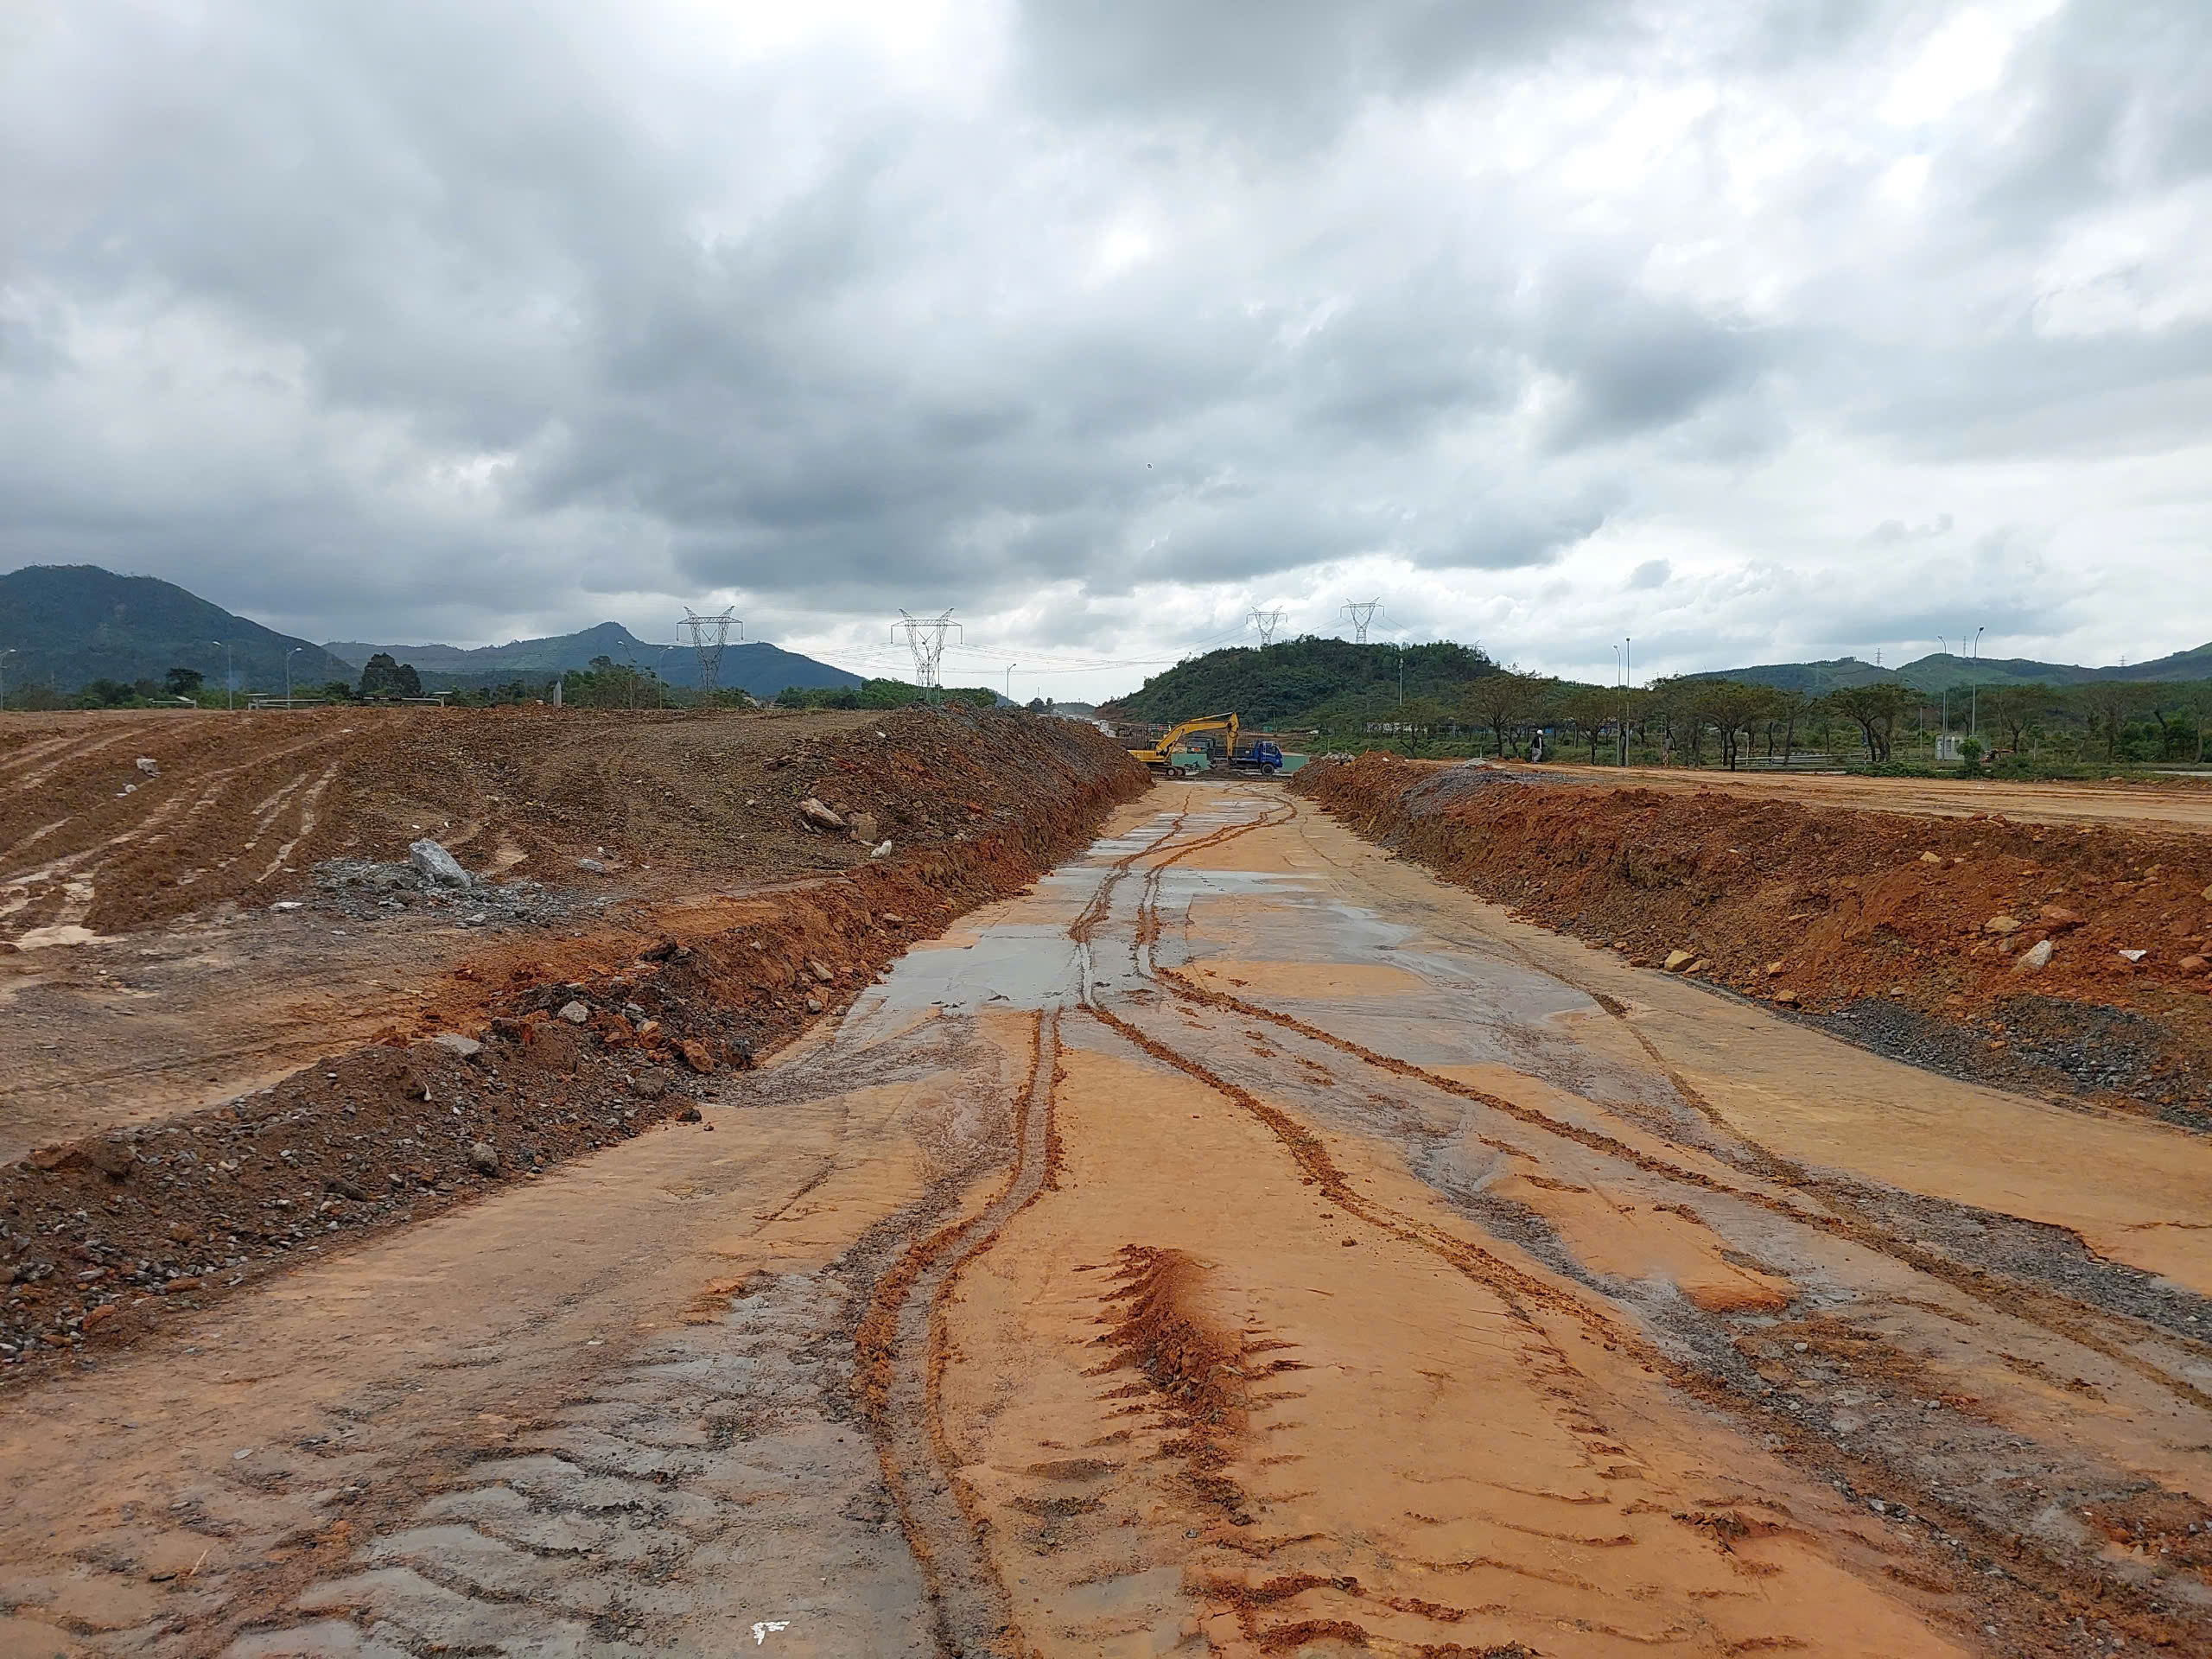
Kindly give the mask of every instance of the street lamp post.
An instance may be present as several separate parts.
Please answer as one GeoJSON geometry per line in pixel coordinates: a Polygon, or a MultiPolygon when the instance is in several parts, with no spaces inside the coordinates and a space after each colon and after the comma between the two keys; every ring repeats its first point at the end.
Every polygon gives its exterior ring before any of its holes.
{"type": "Polygon", "coordinates": [[[1632,636],[1624,636],[1622,650],[1624,671],[1617,737],[1618,765],[1624,767],[1627,762],[1628,748],[1626,729],[1627,697],[1632,688],[1632,636]]]}
{"type": "Polygon", "coordinates": [[[1978,709],[1978,674],[1979,645],[1984,628],[1978,626],[1974,638],[1973,650],[1974,670],[1970,674],[1970,721],[1969,738],[1975,738],[1978,734],[1976,718],[1978,709]]]}
{"type": "Polygon", "coordinates": [[[6,657],[19,653],[15,647],[0,650],[0,712],[5,712],[4,663],[6,657]]]}
{"type": "Polygon", "coordinates": [[[1007,697],[1009,703],[1013,701],[1011,696],[1011,675],[1018,666],[1018,664],[1009,664],[1006,668],[1007,688],[1007,697]]]}
{"type": "Polygon", "coordinates": [[[209,643],[221,645],[226,653],[226,710],[234,710],[234,692],[232,666],[232,647],[227,640],[213,640],[209,643]]]}
{"type": "MultiPolygon", "coordinates": [[[[1948,737],[1948,670],[1947,665],[1945,672],[1946,676],[1942,694],[1942,737],[1948,737]]],[[[1938,633],[1939,645],[1948,665],[1950,657],[1945,637],[1938,633]]]]}
{"type": "Polygon", "coordinates": [[[286,702],[289,709],[293,698],[292,657],[305,646],[296,646],[288,651],[285,659],[286,685],[286,702]]]}

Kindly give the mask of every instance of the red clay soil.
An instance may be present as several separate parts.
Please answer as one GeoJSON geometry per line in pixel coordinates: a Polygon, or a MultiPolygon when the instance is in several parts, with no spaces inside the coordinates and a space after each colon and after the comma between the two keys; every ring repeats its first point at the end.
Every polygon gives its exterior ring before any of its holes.
{"type": "Polygon", "coordinates": [[[1973,1049],[2001,1072],[2008,1049],[2052,1058],[2082,1091],[2194,1118],[2212,1103],[2212,849],[2201,836],[2009,822],[1999,814],[1948,819],[1748,798],[1729,792],[1587,787],[1489,768],[1421,763],[1376,753],[1306,767],[1292,785],[1366,836],[1541,925],[1605,945],[1657,969],[1676,951],[1690,953],[1681,969],[1744,994],[1824,1014],[1878,1002],[1974,1035],[1973,1049]],[[2023,963],[2045,941],[2051,952],[2040,969],[2023,963]],[[2060,1052],[2120,1045],[2128,1055],[2060,1052]]]}
{"type": "Polygon", "coordinates": [[[585,711],[512,708],[471,710],[351,709],[283,714],[75,714],[0,720],[0,941],[61,919],[105,935],[158,924],[230,900],[248,909],[308,890],[314,864],[334,857],[393,860],[421,835],[438,839],[470,868],[573,883],[579,855],[664,872],[772,875],[847,868],[868,861],[869,847],[809,829],[795,809],[808,796],[868,817],[898,852],[988,833],[1023,814],[1020,768],[1109,747],[1095,729],[1065,720],[1036,724],[1016,756],[995,753],[1020,721],[964,709],[804,714],[585,711]]]}
{"type": "Polygon", "coordinates": [[[1148,778],[1109,740],[1075,722],[916,713],[810,737],[793,787],[896,823],[944,825],[930,841],[881,859],[823,836],[805,850],[850,868],[785,885],[632,907],[647,923],[606,924],[575,933],[492,941],[448,971],[410,1029],[388,1028],[377,1043],[322,1061],[241,1101],[149,1127],[50,1146],[0,1170],[0,1362],[19,1376],[32,1359],[128,1338],[170,1306],[198,1306],[313,1252],[337,1249],[627,1136],[672,1115],[698,1119],[689,1094],[702,1077],[751,1060],[849,1001],[915,938],[931,936],[964,911],[1019,890],[1092,836],[1108,810],[1148,788],[1148,778]],[[897,728],[907,745],[894,755],[875,734],[897,728]]]}

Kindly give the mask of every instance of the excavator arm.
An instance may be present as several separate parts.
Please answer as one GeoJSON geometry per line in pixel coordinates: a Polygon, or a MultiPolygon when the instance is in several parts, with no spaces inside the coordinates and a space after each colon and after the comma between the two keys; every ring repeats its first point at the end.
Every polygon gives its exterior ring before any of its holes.
{"type": "Polygon", "coordinates": [[[1233,755],[1240,727],[1239,718],[1234,712],[1194,717],[1175,725],[1150,748],[1129,750],[1131,756],[1154,771],[1168,771],[1173,764],[1171,757],[1177,745],[1191,737],[1207,731],[1220,730],[1227,732],[1227,752],[1233,755]]]}

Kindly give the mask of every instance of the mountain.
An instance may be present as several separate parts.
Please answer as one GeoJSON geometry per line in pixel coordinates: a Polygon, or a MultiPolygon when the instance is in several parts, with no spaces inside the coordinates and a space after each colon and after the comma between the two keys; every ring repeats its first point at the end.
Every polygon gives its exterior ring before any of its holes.
{"type": "Polygon", "coordinates": [[[1497,667],[1481,650],[1444,642],[1401,647],[1310,636],[1264,647],[1231,646],[1188,659],[1147,680],[1138,691],[1099,706],[1097,713],[1109,719],[1170,723],[1202,714],[1234,710],[1248,725],[1308,727],[1367,718],[1386,719],[1399,700],[1402,679],[1404,696],[1454,702],[1465,683],[1497,667]]]}
{"type": "Polygon", "coordinates": [[[1840,658],[1802,663],[1760,664],[1740,668],[1702,672],[1686,677],[1695,679],[1730,679],[1819,696],[1839,689],[1871,683],[1897,677],[1894,671],[1864,663],[1851,656],[1840,658]]]}
{"type": "Polygon", "coordinates": [[[356,671],[318,645],[270,629],[157,578],[116,575],[96,566],[31,566],[0,575],[0,650],[13,648],[3,666],[10,685],[45,684],[67,695],[94,679],[161,681],[173,665],[198,669],[210,688],[223,686],[226,642],[234,683],[241,690],[282,690],[288,655],[296,686],[313,689],[331,679],[355,679],[356,671]]]}
{"type": "Polygon", "coordinates": [[[1848,658],[1806,663],[1766,664],[1704,672],[1690,677],[1732,679],[1821,695],[1838,688],[1898,678],[1927,695],[1969,683],[1982,686],[2037,683],[2062,687],[2094,681],[2164,682],[2212,678],[2212,643],[2140,663],[2093,668],[2022,658],[1970,658],[1953,653],[1934,652],[1891,670],[1848,658]]]}
{"type": "MultiPolygon", "coordinates": [[[[334,640],[323,649],[357,667],[380,651],[416,668],[427,690],[470,689],[548,681],[563,671],[586,668],[597,656],[651,670],[671,686],[696,686],[700,676],[696,656],[690,647],[641,642],[620,623],[611,621],[571,634],[512,641],[503,645],[467,648],[436,644],[403,645],[334,640]]],[[[862,677],[766,643],[732,643],[726,647],[720,664],[719,682],[724,688],[741,688],[757,699],[767,700],[786,687],[859,687],[862,677]]]]}
{"type": "Polygon", "coordinates": [[[2093,671],[2093,677],[2141,681],[2163,681],[2212,678],[2212,641],[2204,645],[2141,663],[2093,671]]]}

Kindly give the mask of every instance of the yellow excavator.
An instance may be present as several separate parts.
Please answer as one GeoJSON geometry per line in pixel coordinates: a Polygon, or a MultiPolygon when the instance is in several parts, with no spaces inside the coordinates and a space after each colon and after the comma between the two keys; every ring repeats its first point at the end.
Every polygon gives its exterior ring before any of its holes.
{"type": "Polygon", "coordinates": [[[1262,737],[1245,747],[1239,748],[1240,719],[1234,712],[1194,717],[1174,725],[1149,748],[1129,750],[1130,754],[1152,771],[1177,775],[1205,770],[1219,753],[1230,771],[1244,774],[1274,776],[1283,766],[1281,748],[1271,738],[1262,737]],[[1217,751],[1211,744],[1204,745],[1204,761],[1197,753],[1184,759],[1178,747],[1194,737],[1215,731],[1226,733],[1226,742],[1217,751]]]}

